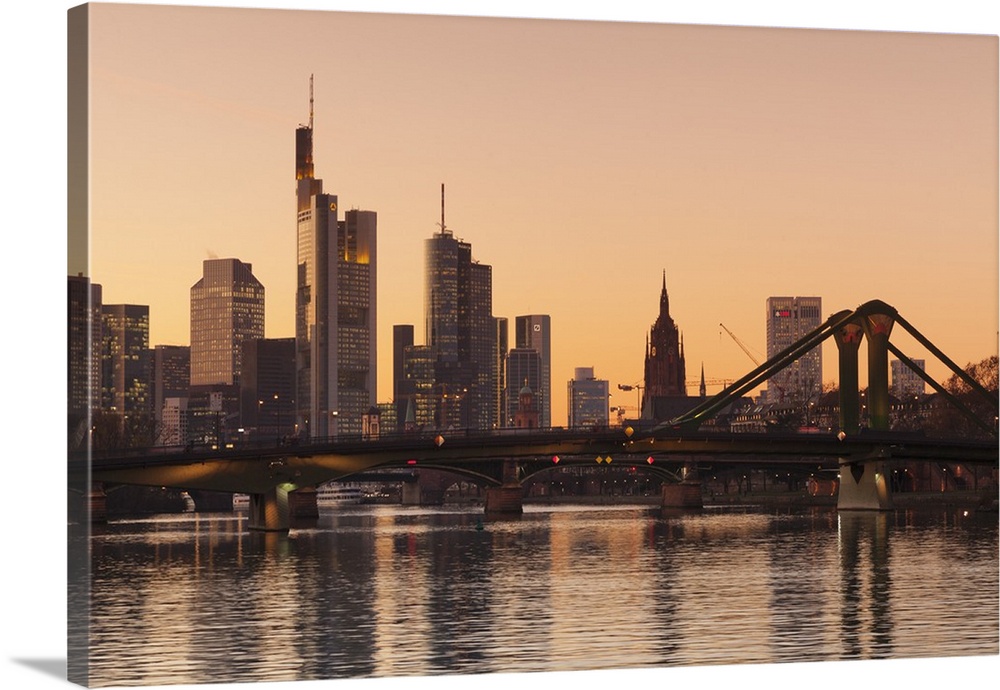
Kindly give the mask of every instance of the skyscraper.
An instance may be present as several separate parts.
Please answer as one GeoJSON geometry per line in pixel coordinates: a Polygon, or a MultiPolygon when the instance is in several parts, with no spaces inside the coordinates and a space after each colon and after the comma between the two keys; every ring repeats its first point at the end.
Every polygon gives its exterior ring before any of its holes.
{"type": "Polygon", "coordinates": [[[173,398],[188,398],[190,383],[190,364],[191,358],[189,346],[157,345],[150,353],[152,361],[152,377],[151,398],[153,415],[157,422],[162,422],[163,408],[166,400],[173,398]]]}
{"type": "Polygon", "coordinates": [[[264,338],[265,300],[265,289],[252,273],[252,265],[233,258],[221,259],[208,259],[203,262],[203,276],[191,287],[190,340],[190,385],[195,386],[219,385],[238,386],[241,366],[241,349],[243,341],[264,338]]]}
{"type": "MultiPolygon", "coordinates": [[[[821,297],[782,297],[767,298],[767,355],[769,359],[821,325],[821,297]]],[[[766,398],[768,403],[805,403],[817,397],[822,392],[822,369],[821,348],[815,348],[775,375],[768,380],[766,398]]]]}
{"type": "MultiPolygon", "coordinates": [[[[100,409],[101,403],[102,304],[102,289],[100,285],[91,283],[90,279],[81,275],[68,277],[68,345],[67,349],[68,399],[68,413],[75,419],[82,421],[89,417],[90,412],[100,409]]],[[[89,423],[82,428],[89,428],[89,423]]]]}
{"type": "Polygon", "coordinates": [[[311,77],[309,123],[296,129],[297,229],[296,356],[295,410],[300,432],[319,437],[348,432],[360,434],[363,416],[375,403],[376,367],[376,213],[371,211],[350,210],[340,222],[337,195],[323,193],[322,180],[314,177],[313,148],[313,98],[311,77]]]}
{"type": "Polygon", "coordinates": [[[519,405],[520,390],[526,386],[532,391],[533,403],[538,409],[539,415],[539,425],[543,427],[552,426],[541,419],[541,409],[539,405],[539,397],[535,392],[541,390],[542,372],[541,358],[538,351],[532,348],[522,347],[517,347],[509,351],[507,358],[507,382],[506,401],[507,407],[504,427],[512,426],[515,415],[519,405]]]}
{"type": "Polygon", "coordinates": [[[121,415],[148,414],[150,410],[149,390],[150,386],[150,375],[148,349],[149,329],[149,306],[121,304],[117,305],[102,305],[102,409],[121,415]]]}
{"type": "Polygon", "coordinates": [[[654,398],[672,396],[686,396],[685,359],[682,337],[669,312],[669,299],[666,286],[664,270],[660,301],[659,313],[651,329],[647,339],[644,369],[644,390],[640,413],[645,417],[652,408],[647,404],[654,398]]]}
{"type": "Polygon", "coordinates": [[[607,426],[609,422],[609,388],[608,381],[594,378],[594,367],[579,367],[575,369],[574,378],[568,382],[568,398],[567,402],[568,414],[568,427],[576,427],[607,426]]]}
{"type": "Polygon", "coordinates": [[[442,185],[442,217],[439,232],[425,242],[425,343],[435,351],[437,363],[435,379],[439,391],[442,411],[438,423],[444,427],[453,426],[485,429],[492,426],[496,417],[494,379],[497,336],[492,313],[492,267],[473,260],[471,244],[455,238],[444,222],[444,185],[442,185]]]}
{"type": "Polygon", "coordinates": [[[535,350],[538,354],[540,367],[537,387],[532,384],[532,389],[535,393],[535,402],[540,411],[540,425],[546,428],[551,426],[551,401],[552,397],[551,380],[551,320],[549,315],[526,315],[515,317],[515,347],[520,348],[527,348],[535,350]]]}
{"type": "Polygon", "coordinates": [[[292,404],[295,375],[295,338],[290,338],[246,340],[243,344],[243,370],[240,383],[240,414],[241,426],[250,437],[258,440],[283,437],[292,433],[294,428],[294,411],[292,404]]]}
{"type": "Polygon", "coordinates": [[[494,415],[490,425],[494,428],[507,426],[506,402],[507,398],[506,392],[507,372],[506,367],[508,351],[508,319],[504,317],[494,317],[495,337],[493,356],[493,371],[492,375],[494,415]]]}

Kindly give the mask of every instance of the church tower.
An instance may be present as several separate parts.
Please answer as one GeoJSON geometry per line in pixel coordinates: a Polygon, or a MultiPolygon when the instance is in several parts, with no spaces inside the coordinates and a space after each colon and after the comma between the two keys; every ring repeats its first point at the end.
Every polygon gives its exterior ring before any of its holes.
{"type": "Polygon", "coordinates": [[[683,338],[669,313],[669,301],[664,270],[659,313],[647,337],[644,373],[644,388],[641,415],[646,416],[650,400],[655,397],[674,396],[686,396],[685,369],[683,338]]]}

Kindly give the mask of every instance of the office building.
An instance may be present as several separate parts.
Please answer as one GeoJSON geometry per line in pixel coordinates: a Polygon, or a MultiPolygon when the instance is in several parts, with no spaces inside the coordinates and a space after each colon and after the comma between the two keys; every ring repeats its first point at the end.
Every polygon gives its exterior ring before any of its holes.
{"type": "Polygon", "coordinates": [[[504,426],[509,427],[514,426],[514,420],[516,412],[520,404],[520,391],[527,386],[532,392],[532,402],[538,408],[539,416],[539,424],[546,426],[542,420],[539,402],[539,396],[534,392],[541,390],[542,373],[541,358],[538,352],[532,348],[515,347],[508,352],[506,368],[507,374],[507,388],[505,396],[507,403],[506,421],[504,426]]]}
{"type": "Polygon", "coordinates": [[[163,420],[163,410],[166,399],[188,398],[190,384],[190,346],[158,345],[150,351],[152,374],[150,399],[152,410],[155,420],[160,424],[163,420]]]}
{"type": "Polygon", "coordinates": [[[509,349],[508,330],[508,319],[504,317],[494,317],[495,339],[493,355],[493,371],[492,375],[494,416],[491,422],[491,428],[497,428],[507,426],[508,421],[507,408],[507,357],[509,349]]]}
{"type": "Polygon", "coordinates": [[[491,428],[496,418],[494,373],[497,342],[496,327],[492,314],[492,267],[473,260],[471,244],[456,238],[444,223],[444,188],[442,184],[442,218],[439,232],[425,242],[425,343],[436,352],[435,382],[438,389],[441,408],[437,421],[445,428],[452,426],[483,429],[491,428]]]}
{"type": "Polygon", "coordinates": [[[551,426],[551,320],[549,315],[526,315],[515,317],[515,348],[531,348],[538,353],[540,367],[538,385],[531,387],[535,394],[535,401],[540,411],[540,424],[546,428],[551,426]]]}
{"type": "Polygon", "coordinates": [[[393,326],[393,406],[396,412],[391,421],[389,417],[383,413],[383,428],[402,432],[406,414],[407,404],[413,391],[406,378],[405,361],[407,349],[414,345],[414,327],[410,324],[398,324],[393,326]]]}
{"type": "Polygon", "coordinates": [[[89,278],[80,274],[68,277],[68,305],[67,379],[68,413],[71,421],[70,434],[76,434],[75,426],[82,424],[83,432],[89,427],[90,413],[101,408],[102,299],[102,289],[100,285],[91,283],[89,278]]]}
{"type": "Polygon", "coordinates": [[[568,423],[569,428],[590,427],[604,427],[609,425],[609,388],[608,381],[595,378],[593,367],[579,367],[574,369],[574,379],[570,380],[567,385],[568,393],[567,399],[568,423]]]}
{"type": "Polygon", "coordinates": [[[664,272],[660,298],[659,311],[647,337],[644,371],[644,386],[640,413],[643,418],[651,415],[652,399],[667,397],[686,396],[686,374],[683,338],[669,312],[669,300],[664,272]]]}
{"type": "Polygon", "coordinates": [[[146,415],[150,413],[150,372],[148,351],[149,347],[149,306],[120,304],[116,305],[102,305],[102,409],[120,415],[146,415]]]}
{"type": "MultiPolygon", "coordinates": [[[[924,379],[898,359],[894,359],[890,361],[891,373],[891,379],[890,394],[901,401],[908,401],[923,395],[926,389],[924,379]]],[[[925,371],[925,360],[921,359],[911,360],[921,371],[925,371]]]]}
{"type": "Polygon", "coordinates": [[[313,95],[311,79],[309,124],[296,129],[297,265],[296,315],[296,373],[295,388],[297,433],[313,437],[324,437],[341,433],[360,433],[363,417],[375,403],[377,373],[376,356],[376,213],[371,211],[349,210],[340,221],[337,195],[324,193],[322,180],[315,177],[313,157],[313,95]]]}
{"type": "Polygon", "coordinates": [[[203,265],[203,276],[190,288],[190,386],[208,386],[215,385],[238,386],[241,368],[241,349],[243,341],[264,338],[265,306],[265,289],[252,273],[252,265],[233,258],[204,260],[203,265]]]}
{"type": "MultiPolygon", "coordinates": [[[[767,358],[771,358],[820,326],[822,322],[822,302],[820,297],[779,297],[767,298],[767,358]]],[[[821,348],[815,348],[770,378],[767,383],[766,401],[771,404],[802,404],[817,400],[822,391],[822,365],[821,348]]]]}
{"type": "Polygon", "coordinates": [[[294,396],[295,368],[295,339],[290,337],[277,339],[257,339],[244,341],[242,348],[242,374],[240,382],[240,427],[247,439],[258,440],[277,439],[294,434],[295,415],[294,396]]]}

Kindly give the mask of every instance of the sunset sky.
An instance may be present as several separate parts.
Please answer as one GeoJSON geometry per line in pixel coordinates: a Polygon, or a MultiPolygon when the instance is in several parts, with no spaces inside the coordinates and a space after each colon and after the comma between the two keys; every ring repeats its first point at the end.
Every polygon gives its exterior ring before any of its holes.
{"type": "MultiPolygon", "coordinates": [[[[593,366],[614,385],[639,380],[645,333],[655,316],[660,277],[667,270],[674,316],[684,329],[692,375],[703,359],[709,378],[741,375],[751,363],[717,328],[720,320],[758,350],[764,347],[764,301],[770,293],[822,293],[827,314],[877,297],[889,302],[961,364],[997,352],[997,10],[982,0],[919,3],[903,0],[701,0],[697,2],[504,0],[204,0],[204,4],[577,18],[707,24],[849,28],[869,33],[655,28],[696,38],[614,41],[589,35],[575,54],[524,31],[517,46],[430,31],[433,20],[414,18],[424,33],[379,31],[365,51],[347,51],[350,32],[313,26],[304,39],[267,32],[255,46],[239,23],[164,43],[189,27],[159,18],[157,31],[94,29],[121,49],[120,59],[94,45],[94,140],[94,166],[95,275],[111,300],[151,303],[154,342],[187,342],[188,292],[209,252],[250,261],[268,288],[268,335],[291,335],[294,246],[293,129],[308,117],[308,74],[316,73],[317,172],[345,204],[375,208],[380,215],[382,284],[409,281],[380,302],[383,342],[394,322],[420,323],[422,240],[436,229],[439,183],[448,184],[448,222],[494,270],[496,315],[549,309],[556,332],[555,393],[576,366],[593,366]],[[521,65],[505,82],[484,82],[457,71],[499,69],[521,65]],[[805,272],[777,261],[807,255],[805,244],[816,252],[805,272]],[[124,277],[116,253],[145,262],[124,277]],[[577,247],[581,266],[549,255],[577,247]],[[573,155],[564,178],[544,167],[573,155]],[[933,37],[939,31],[990,34],[990,38],[933,37]],[[625,155],[644,154],[637,182],[625,155]],[[511,145],[541,140],[543,147],[519,154],[511,145]],[[195,143],[212,139],[210,159],[200,158],[195,143]],[[382,58],[398,62],[386,77],[375,68],[382,58]],[[527,292],[515,286],[536,279],[540,288],[527,292]],[[919,32],[895,37],[870,30],[919,32]],[[127,197],[140,189],[139,211],[127,197]],[[612,61],[643,62],[625,70],[612,61]],[[153,234],[166,226],[170,242],[153,234]]],[[[0,338],[7,394],[0,401],[13,468],[3,507],[7,553],[23,566],[4,569],[5,649],[0,674],[17,688],[65,688],[66,502],[46,499],[65,486],[64,425],[49,418],[65,401],[66,10],[76,2],[37,0],[17,5],[0,25],[5,102],[1,172],[8,223],[4,232],[5,338],[0,338]]],[[[910,660],[657,669],[586,674],[587,680],[647,689],[673,685],[835,688],[892,684],[939,689],[959,678],[997,677],[1000,656],[910,660]]],[[[477,688],[550,688],[559,675],[477,676],[477,688]]],[[[467,677],[379,680],[379,687],[463,688],[467,677]]],[[[267,689],[299,690],[301,683],[273,682],[267,689]]],[[[655,27],[616,26],[649,36],[655,27]]]]}
{"type": "MultiPolygon", "coordinates": [[[[961,366],[997,352],[997,40],[995,36],[714,27],[684,25],[96,4],[91,13],[91,266],[69,265],[104,286],[104,302],[149,304],[152,344],[189,344],[189,292],[206,258],[235,257],[250,264],[266,290],[266,336],[294,336],[295,244],[294,129],[309,117],[309,76],[315,75],[315,166],[327,192],[337,193],[341,206],[378,212],[379,402],[391,399],[391,336],[393,324],[412,323],[423,343],[423,245],[440,220],[440,184],[446,184],[447,224],[493,272],[493,315],[551,314],[553,424],[565,424],[565,389],[575,367],[588,366],[611,383],[612,405],[635,407],[637,395],[616,388],[641,381],[646,333],[655,319],[665,270],[672,315],[684,336],[688,379],[737,379],[755,365],[718,324],[723,323],[765,360],[765,300],[772,295],[822,296],[824,316],[877,298],[887,301],[961,366]]],[[[939,381],[948,373],[908,337],[895,340],[910,357],[928,359],[928,371],[939,381]]],[[[835,345],[825,344],[824,381],[836,380],[835,345]]]]}

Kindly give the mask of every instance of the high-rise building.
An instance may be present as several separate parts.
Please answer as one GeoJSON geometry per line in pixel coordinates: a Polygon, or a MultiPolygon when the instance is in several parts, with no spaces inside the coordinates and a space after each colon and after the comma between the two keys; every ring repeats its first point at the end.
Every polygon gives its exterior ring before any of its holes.
{"type": "Polygon", "coordinates": [[[149,329],[149,307],[145,305],[102,305],[102,409],[121,415],[150,414],[150,372],[148,351],[149,329]]]}
{"type": "Polygon", "coordinates": [[[293,405],[295,374],[295,338],[245,340],[242,347],[242,374],[240,382],[240,421],[245,434],[254,439],[280,438],[294,433],[294,409],[293,405]]]}
{"type": "Polygon", "coordinates": [[[371,211],[349,210],[340,221],[337,195],[323,193],[322,180],[315,177],[313,158],[313,99],[311,78],[309,123],[296,129],[297,229],[296,352],[295,410],[299,432],[314,437],[361,432],[362,418],[375,403],[377,374],[376,355],[376,213],[371,211]]]}
{"type": "Polygon", "coordinates": [[[574,378],[568,382],[568,398],[567,402],[568,416],[568,426],[572,428],[599,426],[603,427],[609,425],[609,388],[608,381],[594,378],[594,367],[577,367],[574,372],[574,378]]]}
{"type": "MultiPolygon", "coordinates": [[[[891,370],[891,380],[890,393],[901,401],[911,400],[924,394],[926,389],[924,379],[898,359],[894,359],[890,362],[891,370]]],[[[914,359],[913,362],[921,371],[925,371],[925,359],[914,359]]]]}
{"type": "Polygon", "coordinates": [[[473,261],[471,244],[455,238],[444,222],[444,188],[442,184],[442,211],[441,230],[426,241],[425,270],[425,344],[435,350],[437,363],[435,379],[439,391],[442,410],[438,415],[439,423],[445,428],[452,426],[486,429],[492,426],[496,418],[494,373],[497,342],[495,325],[492,314],[492,266],[473,261]]]}
{"type": "Polygon", "coordinates": [[[506,391],[507,373],[506,366],[508,350],[508,319],[504,317],[494,317],[495,329],[495,341],[493,359],[493,402],[495,413],[491,424],[494,429],[506,426],[508,422],[506,402],[507,398],[506,391]]]}
{"type": "Polygon", "coordinates": [[[414,328],[412,324],[398,324],[393,326],[393,403],[395,411],[395,426],[390,427],[387,423],[388,418],[383,413],[383,428],[398,431],[403,431],[403,424],[405,420],[408,401],[414,390],[406,377],[405,361],[407,349],[414,345],[414,328]]]}
{"type": "Polygon", "coordinates": [[[166,399],[188,398],[190,383],[190,362],[191,358],[189,346],[164,345],[156,345],[150,353],[152,373],[151,390],[150,396],[153,415],[158,423],[162,422],[163,408],[166,399]]]}
{"type": "Polygon", "coordinates": [[[535,402],[540,411],[540,425],[546,428],[551,426],[551,402],[552,398],[551,379],[551,320],[549,315],[527,315],[515,317],[515,347],[520,348],[529,348],[534,350],[538,353],[540,367],[538,385],[531,387],[535,394],[535,402]]]}
{"type": "Polygon", "coordinates": [[[89,278],[80,275],[68,277],[68,340],[67,355],[68,413],[74,422],[83,422],[83,431],[90,427],[88,420],[91,412],[101,408],[102,289],[99,284],[92,284],[89,278]]]}
{"type": "Polygon", "coordinates": [[[265,289],[252,273],[252,265],[233,258],[204,260],[203,275],[190,289],[190,385],[195,386],[221,385],[238,386],[241,368],[241,349],[243,341],[264,338],[265,306],[265,289]]]}
{"type": "MultiPolygon", "coordinates": [[[[771,358],[820,326],[822,305],[820,297],[779,297],[767,298],[767,357],[771,358]]],[[[805,403],[818,398],[822,391],[822,361],[820,348],[815,348],[770,378],[767,385],[766,400],[770,403],[805,403]]]]}
{"type": "Polygon", "coordinates": [[[535,392],[541,390],[542,371],[541,358],[539,352],[533,348],[521,347],[516,347],[508,352],[506,369],[507,373],[507,387],[506,394],[507,408],[504,426],[509,427],[514,426],[514,419],[520,403],[520,391],[526,387],[532,391],[532,401],[539,413],[539,425],[545,427],[552,426],[542,420],[538,397],[535,392]]]}
{"type": "Polygon", "coordinates": [[[644,417],[649,415],[651,408],[651,400],[655,398],[678,396],[686,396],[686,374],[683,338],[669,312],[669,303],[664,270],[660,299],[659,312],[647,338],[644,372],[644,387],[640,413],[644,417]]]}

